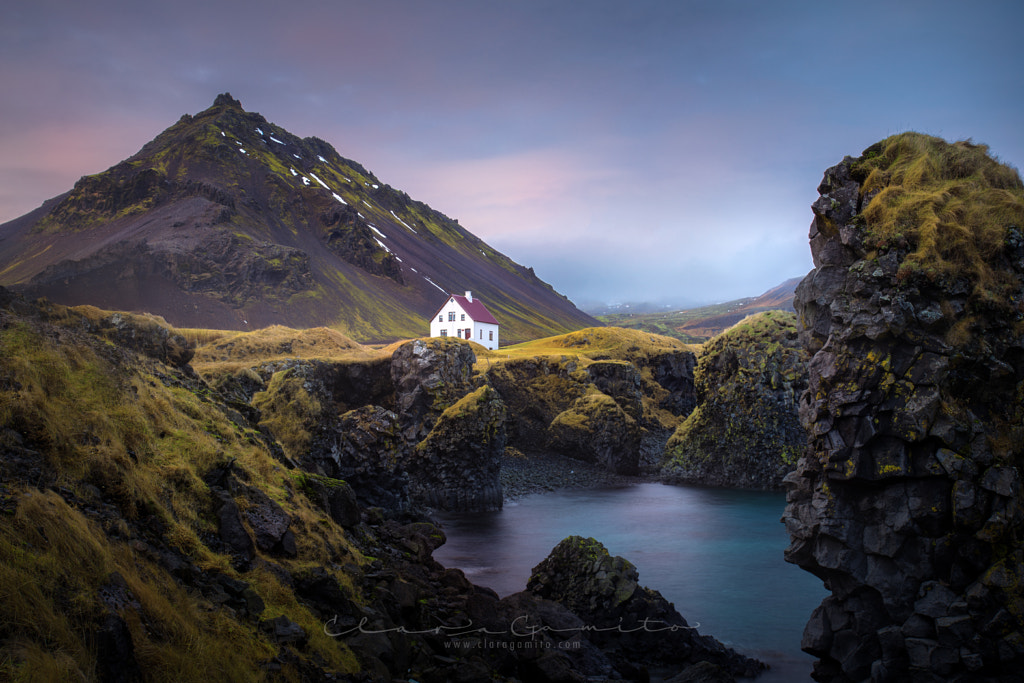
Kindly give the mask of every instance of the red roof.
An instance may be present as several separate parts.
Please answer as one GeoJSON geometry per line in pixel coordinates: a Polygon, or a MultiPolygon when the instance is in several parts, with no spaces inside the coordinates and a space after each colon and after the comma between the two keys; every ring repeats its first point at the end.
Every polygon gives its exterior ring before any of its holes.
{"type": "MultiPolygon", "coordinates": [[[[475,322],[498,325],[497,321],[489,312],[481,300],[475,297],[470,302],[465,296],[457,295],[451,295],[449,299],[454,299],[470,317],[475,322]]],[[[444,304],[435,314],[436,315],[444,308],[444,304]]]]}

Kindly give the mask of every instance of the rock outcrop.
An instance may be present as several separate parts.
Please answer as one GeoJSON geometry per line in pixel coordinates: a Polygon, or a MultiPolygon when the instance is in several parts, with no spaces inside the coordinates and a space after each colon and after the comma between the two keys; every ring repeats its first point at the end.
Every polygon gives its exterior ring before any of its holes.
{"type": "MultiPolygon", "coordinates": [[[[500,458],[505,446],[505,406],[494,390],[481,384],[472,372],[476,356],[468,343],[450,338],[407,341],[388,360],[372,359],[343,362],[291,359],[261,363],[257,370],[267,379],[262,391],[252,397],[263,427],[280,440],[287,455],[309,472],[351,483],[361,504],[393,510],[407,510],[413,503],[445,510],[488,510],[501,508],[500,458]]],[[[242,391],[231,374],[223,383],[225,390],[242,391]]]]}
{"type": "Polygon", "coordinates": [[[418,503],[441,510],[472,511],[501,509],[503,499],[500,475],[501,457],[505,447],[505,406],[492,387],[484,386],[467,395],[443,412],[428,436],[414,448],[403,463],[410,477],[412,498],[418,503]]]}
{"type": "Polygon", "coordinates": [[[662,475],[666,480],[726,487],[782,489],[784,477],[793,470],[806,442],[806,435],[799,421],[797,402],[807,384],[806,355],[798,341],[795,315],[779,311],[770,311],[754,315],[706,343],[698,362],[696,372],[697,407],[678,428],[666,444],[662,475]]]}
{"type": "Polygon", "coordinates": [[[1024,666],[1024,528],[1020,479],[1024,455],[1024,194],[1018,174],[988,157],[983,147],[905,133],[871,147],[858,160],[848,157],[824,174],[809,235],[815,267],[796,290],[804,346],[811,353],[809,386],[800,403],[800,417],[809,433],[809,446],[795,473],[787,477],[788,503],[784,518],[792,540],[785,557],[822,578],[831,593],[811,617],[803,636],[802,649],[818,657],[814,675],[820,681],[1017,681],[1024,666]]]}
{"type": "Polygon", "coordinates": [[[584,461],[598,464],[617,474],[636,474],[638,470],[640,438],[639,428],[635,420],[622,409],[616,401],[609,396],[593,389],[572,403],[570,407],[556,416],[549,426],[550,442],[553,448],[567,455],[584,461]]]}
{"type": "Polygon", "coordinates": [[[634,565],[624,558],[611,556],[605,547],[595,539],[570,536],[559,543],[546,558],[534,568],[527,587],[536,596],[556,602],[567,608],[592,628],[586,637],[602,649],[619,671],[636,671],[651,663],[679,667],[705,662],[732,676],[753,676],[763,670],[763,664],[739,654],[710,637],[700,635],[658,592],[639,585],[639,575],[634,565]]]}
{"type": "Polygon", "coordinates": [[[697,404],[693,380],[695,357],[676,340],[631,330],[595,328],[547,340],[553,346],[578,353],[574,355],[540,355],[492,363],[485,372],[486,381],[498,391],[509,409],[508,445],[529,453],[556,451],[587,462],[597,463],[619,474],[656,473],[666,442],[680,420],[697,404]]]}
{"type": "Polygon", "coordinates": [[[407,441],[414,444],[427,435],[436,421],[446,409],[475,388],[473,384],[473,367],[476,357],[469,344],[449,338],[432,338],[412,341],[401,345],[392,356],[391,373],[396,395],[396,411],[400,417],[403,435],[407,441]]]}

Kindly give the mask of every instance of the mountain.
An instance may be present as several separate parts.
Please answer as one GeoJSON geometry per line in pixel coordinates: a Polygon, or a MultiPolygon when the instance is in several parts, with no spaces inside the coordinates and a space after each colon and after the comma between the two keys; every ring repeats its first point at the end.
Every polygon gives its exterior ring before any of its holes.
{"type": "Polygon", "coordinates": [[[210,108],[194,116],[186,115],[128,159],[103,172],[81,178],[70,191],[45,202],[39,209],[0,226],[0,284],[30,296],[71,305],[90,304],[107,309],[145,311],[162,316],[178,327],[250,329],[276,324],[298,327],[331,326],[365,343],[427,335],[429,318],[451,294],[472,290],[502,324],[502,341],[510,343],[600,324],[532,273],[488,245],[453,220],[383,183],[357,162],[341,157],[331,145],[315,137],[300,139],[222,93],[210,108]]]}
{"type": "Polygon", "coordinates": [[[793,311],[794,292],[802,277],[789,279],[757,297],[748,297],[719,304],[684,310],[638,313],[634,311],[610,313],[597,316],[599,320],[609,325],[643,330],[677,338],[689,343],[703,342],[721,333],[747,317],[767,310],[793,311]]]}

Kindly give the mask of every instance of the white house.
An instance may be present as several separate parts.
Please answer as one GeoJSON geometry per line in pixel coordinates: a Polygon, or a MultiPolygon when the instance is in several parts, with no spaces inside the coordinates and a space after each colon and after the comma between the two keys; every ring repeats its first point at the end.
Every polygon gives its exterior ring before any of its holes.
{"type": "Polygon", "coordinates": [[[430,337],[452,336],[474,341],[490,350],[496,350],[499,345],[499,324],[479,299],[474,299],[471,291],[466,291],[465,296],[451,295],[445,304],[434,314],[430,324],[430,337]]]}

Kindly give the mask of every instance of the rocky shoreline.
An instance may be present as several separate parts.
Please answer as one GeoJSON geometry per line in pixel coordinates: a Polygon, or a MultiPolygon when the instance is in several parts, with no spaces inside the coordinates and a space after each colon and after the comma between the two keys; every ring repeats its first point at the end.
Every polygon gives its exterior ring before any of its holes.
{"type": "Polygon", "coordinates": [[[659,481],[657,477],[634,475],[620,475],[596,465],[555,453],[545,452],[525,453],[514,448],[507,448],[501,459],[501,480],[504,502],[511,502],[530,495],[565,489],[582,489],[633,485],[646,482],[659,481]]]}

